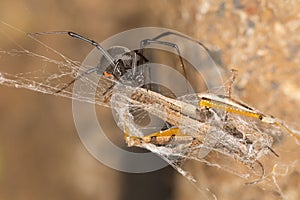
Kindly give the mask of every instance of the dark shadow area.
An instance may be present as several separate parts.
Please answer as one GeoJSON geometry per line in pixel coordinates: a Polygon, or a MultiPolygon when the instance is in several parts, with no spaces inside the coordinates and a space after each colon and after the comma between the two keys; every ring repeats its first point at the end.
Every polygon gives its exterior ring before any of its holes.
{"type": "Polygon", "coordinates": [[[171,167],[169,166],[157,171],[140,174],[122,173],[121,189],[120,200],[139,200],[141,199],[146,200],[170,200],[174,199],[174,186],[175,188],[174,179],[174,174],[176,171],[171,167]]]}

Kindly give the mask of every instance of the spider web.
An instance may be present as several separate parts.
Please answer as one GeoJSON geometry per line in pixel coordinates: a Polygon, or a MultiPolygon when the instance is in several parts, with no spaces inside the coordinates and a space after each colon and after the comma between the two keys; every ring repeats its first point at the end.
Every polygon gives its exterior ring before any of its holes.
{"type": "MultiPolygon", "coordinates": [[[[215,119],[209,122],[204,123],[186,124],[179,125],[182,132],[195,139],[182,142],[176,142],[160,146],[149,143],[139,139],[146,135],[135,125],[132,114],[132,104],[137,109],[143,109],[157,116],[165,116],[164,113],[168,112],[162,107],[158,107],[133,100],[128,94],[133,94],[135,89],[128,86],[122,86],[122,92],[115,92],[112,97],[112,107],[117,112],[118,118],[118,124],[123,130],[127,129],[130,134],[137,137],[129,138],[127,142],[129,146],[135,146],[144,148],[159,155],[191,182],[197,182],[197,176],[200,173],[194,168],[190,169],[190,161],[194,161],[199,162],[211,167],[216,168],[234,175],[245,180],[244,185],[254,185],[262,189],[265,193],[269,192],[277,198],[286,198],[279,182],[283,183],[284,177],[290,177],[293,172],[297,172],[299,168],[297,160],[295,157],[299,151],[296,140],[279,128],[268,124],[263,124],[258,121],[252,120],[239,116],[231,114],[227,114],[227,121],[225,122],[215,119]],[[248,141],[252,145],[245,145],[245,140],[241,137],[246,137],[248,141]],[[293,150],[287,149],[287,144],[290,144],[293,150]],[[224,126],[231,127],[231,129],[223,129],[224,126]],[[240,137],[237,136],[237,133],[245,134],[240,137]],[[193,144],[196,140],[199,143],[193,144]],[[205,154],[200,153],[204,150],[205,154]]],[[[192,102],[190,96],[188,96],[189,102],[192,102]]],[[[161,117],[164,121],[168,119],[161,117]]],[[[206,189],[202,187],[202,192],[206,189]]],[[[184,100],[184,97],[179,98],[184,100]]]]}
{"type": "MultiPolygon", "coordinates": [[[[278,158],[267,148],[253,154],[244,153],[243,156],[235,152],[246,146],[240,145],[242,139],[235,137],[222,129],[224,122],[216,119],[206,123],[185,124],[185,123],[176,124],[182,132],[194,138],[201,137],[199,145],[193,145],[191,141],[181,143],[163,146],[159,146],[149,143],[141,143],[139,147],[147,149],[159,155],[190,181],[195,183],[202,172],[195,167],[199,162],[220,169],[243,179],[247,183],[260,179],[261,173],[261,166],[254,161],[259,159],[265,171],[264,178],[255,185],[260,188],[271,193],[275,191],[275,197],[286,198],[284,187],[288,181],[294,179],[292,175],[299,172],[298,156],[299,154],[299,147],[295,139],[289,136],[278,128],[239,116],[228,114],[229,119],[227,123],[241,132],[252,138],[253,143],[271,147],[279,156],[278,158]],[[204,127],[215,128],[215,131],[207,132],[204,127]]],[[[11,87],[28,89],[46,94],[55,95],[87,102],[98,105],[110,107],[110,103],[104,93],[115,83],[110,80],[100,76],[95,72],[81,78],[83,83],[81,90],[74,95],[72,87],[66,87],[74,79],[95,65],[83,65],[78,61],[74,61],[29,35],[27,39],[40,45],[48,51],[47,54],[40,54],[23,47],[12,39],[11,32],[25,36],[25,33],[20,31],[13,27],[2,23],[1,35],[10,41],[14,44],[14,48],[0,48],[0,55],[1,66],[0,75],[0,84],[11,87]],[[94,99],[86,98],[85,87],[97,87],[98,91],[95,95],[94,99]],[[26,66],[27,60],[35,60],[37,64],[36,69],[26,66]],[[24,65],[14,66],[15,60],[24,60],[24,65]],[[98,82],[92,81],[97,77],[98,82]],[[55,56],[52,59],[50,55],[55,56]],[[65,87],[60,93],[59,91],[65,87]]],[[[132,114],[136,111],[144,110],[165,120],[167,120],[160,116],[164,116],[165,110],[158,106],[147,104],[134,100],[126,95],[127,90],[134,94],[135,88],[127,87],[123,88],[123,93],[117,90],[112,94],[113,102],[113,108],[116,112],[118,116],[118,122],[119,127],[127,127],[132,135],[142,137],[145,135],[135,123],[132,114]]],[[[177,100],[196,106],[197,104],[197,99],[186,96],[177,100]]],[[[196,186],[200,188],[201,183],[196,182],[196,186]]],[[[222,113],[217,113],[217,116],[222,116],[222,113]]],[[[138,118],[144,118],[143,114],[138,118]]],[[[207,190],[203,186],[201,190],[207,190]]]]}
{"type": "MultiPolygon", "coordinates": [[[[70,59],[34,37],[25,33],[7,24],[2,24],[3,28],[2,33],[3,37],[12,42],[10,44],[15,44],[14,48],[6,50],[0,47],[1,68],[0,75],[0,84],[11,87],[19,88],[23,88],[47,94],[69,98],[87,102],[103,106],[110,106],[105,101],[104,93],[114,84],[111,80],[105,78],[96,73],[91,73],[80,77],[81,83],[81,88],[74,93],[72,90],[72,84],[68,84],[73,81],[88,70],[95,67],[95,65],[82,64],[81,62],[70,59]],[[42,48],[46,49],[45,54],[36,53],[32,50],[27,49],[15,42],[10,33],[12,32],[25,37],[26,43],[33,42],[39,46],[36,48],[42,48]],[[89,94],[86,93],[86,88],[90,87],[97,87],[98,91],[95,95],[95,99],[88,98],[89,94]],[[14,66],[11,64],[16,62],[16,60],[22,60],[29,63],[35,63],[35,66],[30,66],[23,65],[14,66]],[[95,77],[98,82],[95,82],[95,77]]],[[[101,57],[100,54],[99,57],[99,61],[101,57]]]]}

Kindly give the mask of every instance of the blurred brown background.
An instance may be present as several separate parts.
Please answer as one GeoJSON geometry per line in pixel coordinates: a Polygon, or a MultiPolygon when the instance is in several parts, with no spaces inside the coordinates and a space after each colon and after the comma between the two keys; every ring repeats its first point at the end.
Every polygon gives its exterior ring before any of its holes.
{"type": "MultiPolygon", "coordinates": [[[[0,19],[26,32],[61,30],[70,30],[80,33],[96,40],[101,41],[114,34],[133,28],[145,26],[161,26],[183,32],[202,42],[220,55],[224,69],[236,68],[240,71],[235,88],[236,96],[261,110],[297,125],[300,117],[300,85],[299,81],[300,73],[299,67],[300,23],[299,11],[300,5],[299,1],[244,1],[240,0],[224,1],[190,1],[170,0],[158,1],[121,0],[105,1],[101,0],[79,1],[52,1],[24,0],[18,1],[0,0],[0,19]]],[[[82,145],[76,133],[72,116],[71,100],[37,93],[31,91],[0,86],[0,199],[125,199],[199,199],[195,188],[185,179],[169,168],[146,174],[129,174],[118,172],[101,164],[88,153],[82,145]]],[[[241,189],[242,180],[216,169],[201,165],[200,182],[205,186],[210,187],[219,199],[269,199],[278,198],[277,194],[264,193],[262,189],[249,185],[246,192],[241,189]]],[[[85,58],[91,47],[68,38],[64,43],[51,45],[61,52],[79,61],[85,58]]],[[[284,177],[283,192],[289,199],[298,199],[300,180],[298,171],[296,170],[284,177]]],[[[10,45],[0,39],[0,48],[6,48],[10,45]]],[[[17,60],[13,65],[24,65],[23,60],[17,60]]]]}

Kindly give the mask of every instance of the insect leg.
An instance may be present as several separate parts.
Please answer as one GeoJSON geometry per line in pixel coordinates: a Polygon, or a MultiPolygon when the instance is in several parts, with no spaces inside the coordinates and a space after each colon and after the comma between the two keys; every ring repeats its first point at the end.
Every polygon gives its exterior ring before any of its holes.
{"type": "MultiPolygon", "coordinates": [[[[237,75],[237,70],[235,69],[231,69],[231,76],[227,87],[226,88],[226,95],[230,98],[231,98],[232,92],[232,87],[237,75]]],[[[225,115],[224,121],[227,121],[228,119],[228,110],[227,112],[226,110],[225,115]]]]}
{"type": "Polygon", "coordinates": [[[256,180],[249,182],[246,183],[246,185],[250,185],[259,183],[260,182],[264,179],[265,175],[265,170],[263,165],[260,161],[256,160],[256,162],[260,167],[262,171],[260,178],[256,180]]]}
{"type": "Polygon", "coordinates": [[[75,38],[82,40],[96,47],[110,63],[111,64],[115,66],[116,65],[113,59],[110,55],[100,44],[93,40],[87,38],[76,33],[72,32],[67,32],[68,35],[75,38]]]}
{"type": "Polygon", "coordinates": [[[155,39],[146,39],[141,41],[141,49],[142,49],[147,46],[151,44],[156,44],[168,46],[175,49],[179,57],[180,64],[182,68],[184,74],[186,77],[186,74],[184,66],[183,59],[182,59],[180,51],[177,45],[173,43],[165,41],[163,41],[153,38],[155,39]]]}
{"type": "Polygon", "coordinates": [[[232,87],[234,82],[235,82],[237,75],[237,70],[235,69],[231,69],[230,72],[231,72],[231,76],[227,87],[226,90],[226,95],[230,98],[231,98],[232,92],[232,87]]]}
{"type": "Polygon", "coordinates": [[[186,39],[196,43],[201,46],[207,51],[210,52],[208,48],[202,43],[193,39],[182,34],[170,31],[166,31],[168,32],[164,32],[160,34],[153,38],[151,39],[153,40],[157,40],[164,37],[171,35],[172,35],[186,39]]]}
{"type": "MultiPolygon", "coordinates": [[[[180,66],[182,69],[182,70],[184,77],[187,77],[186,69],[185,68],[182,57],[180,51],[179,47],[175,44],[171,42],[164,41],[158,40],[160,38],[154,37],[156,38],[142,40],[141,43],[141,49],[142,49],[147,46],[151,44],[155,44],[167,46],[175,49],[177,53],[179,59],[180,65],[180,66]]],[[[185,78],[186,82],[187,92],[190,93],[190,92],[187,85],[188,85],[188,80],[186,79],[185,78]]],[[[149,77],[150,79],[152,78],[150,77],[149,77]]],[[[150,71],[150,69],[148,70],[150,71]]],[[[150,74],[152,73],[148,73],[150,74]]]]}
{"type": "Polygon", "coordinates": [[[146,39],[142,41],[141,42],[141,49],[146,46],[152,43],[152,44],[154,43],[163,45],[168,46],[175,49],[179,57],[180,65],[181,65],[184,76],[186,77],[186,71],[184,65],[183,60],[181,56],[180,51],[177,45],[173,43],[169,42],[163,41],[161,39],[168,36],[174,36],[188,40],[197,44],[203,48],[209,53],[207,54],[211,54],[211,53],[207,47],[203,44],[202,43],[195,40],[182,34],[170,31],[166,31],[150,39],[146,39]]]}
{"type": "Polygon", "coordinates": [[[92,68],[84,72],[75,78],[71,81],[65,86],[55,92],[55,93],[59,93],[66,89],[67,88],[71,85],[77,80],[78,80],[84,76],[97,71],[98,69],[98,67],[93,67],[95,68],[92,68]]]}
{"type": "Polygon", "coordinates": [[[55,34],[66,34],[72,37],[79,39],[88,43],[96,47],[103,55],[112,65],[115,65],[113,58],[110,55],[99,43],[93,40],[89,39],[88,38],[81,35],[77,33],[69,31],[52,31],[50,32],[44,32],[28,33],[28,35],[38,35],[55,34]]]}
{"type": "MultiPolygon", "coordinates": [[[[117,66],[117,65],[114,60],[108,52],[97,42],[93,40],[87,38],[81,35],[74,32],[68,31],[55,31],[51,32],[42,32],[32,33],[28,33],[28,35],[35,35],[54,34],[66,34],[72,37],[79,39],[92,45],[96,47],[107,60],[115,67],[117,66]]],[[[74,79],[64,87],[55,92],[55,93],[59,93],[66,89],[67,88],[77,80],[83,77],[84,76],[96,71],[97,71],[98,67],[97,67],[90,69],[80,75],[74,79]]]]}
{"type": "Polygon", "coordinates": [[[270,146],[266,146],[266,148],[270,150],[276,157],[280,157],[279,156],[270,146]]]}

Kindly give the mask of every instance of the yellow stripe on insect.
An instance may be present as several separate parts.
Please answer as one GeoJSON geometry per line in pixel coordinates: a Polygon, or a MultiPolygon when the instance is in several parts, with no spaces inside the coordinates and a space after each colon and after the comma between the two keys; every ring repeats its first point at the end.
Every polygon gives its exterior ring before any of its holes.
{"type": "Polygon", "coordinates": [[[173,142],[178,144],[180,143],[184,143],[191,142],[194,138],[191,136],[184,134],[179,128],[175,127],[162,131],[157,132],[141,137],[135,136],[131,136],[127,133],[125,133],[125,139],[127,144],[131,146],[135,146],[141,144],[142,142],[145,143],[149,143],[157,145],[167,145],[173,142]]]}
{"type": "Polygon", "coordinates": [[[214,108],[228,112],[237,114],[258,119],[263,122],[268,124],[272,124],[284,130],[289,134],[299,140],[300,140],[300,134],[297,133],[289,128],[282,122],[281,122],[277,119],[271,116],[265,115],[258,111],[240,102],[234,100],[227,97],[221,97],[216,95],[210,94],[199,94],[200,99],[199,104],[200,107],[214,108]]]}
{"type": "Polygon", "coordinates": [[[211,100],[202,99],[199,103],[199,106],[202,107],[214,108],[226,111],[232,113],[239,114],[245,116],[254,118],[259,119],[261,119],[263,116],[259,113],[255,113],[251,111],[242,110],[238,108],[231,105],[229,105],[225,103],[217,101],[211,100]]]}

